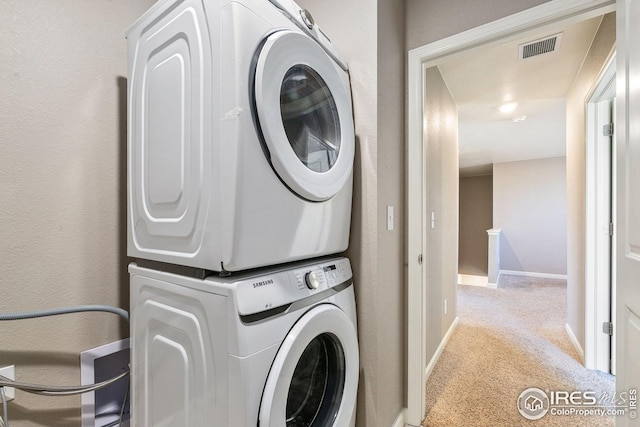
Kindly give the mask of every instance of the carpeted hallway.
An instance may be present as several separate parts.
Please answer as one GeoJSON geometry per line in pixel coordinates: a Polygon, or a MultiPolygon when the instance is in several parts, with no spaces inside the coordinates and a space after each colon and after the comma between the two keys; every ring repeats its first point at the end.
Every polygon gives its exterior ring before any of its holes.
{"type": "Polygon", "coordinates": [[[426,417],[421,425],[434,427],[556,426],[614,426],[613,416],[567,416],[547,414],[537,421],[526,420],[518,411],[517,400],[523,390],[534,386],[545,391],[594,391],[600,400],[603,395],[614,396],[614,376],[583,368],[565,330],[566,316],[566,284],[564,280],[530,278],[518,276],[502,276],[497,289],[460,285],[458,289],[458,310],[459,324],[445,348],[426,385],[426,417]]]}

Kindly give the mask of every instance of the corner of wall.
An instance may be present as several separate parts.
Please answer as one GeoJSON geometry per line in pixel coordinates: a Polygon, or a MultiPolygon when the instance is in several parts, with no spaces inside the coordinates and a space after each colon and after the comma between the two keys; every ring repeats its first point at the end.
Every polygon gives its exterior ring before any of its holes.
{"type": "Polygon", "coordinates": [[[565,325],[565,329],[569,338],[575,349],[579,357],[582,364],[584,364],[584,351],[582,346],[577,338],[568,322],[565,325]]]}
{"type": "Polygon", "coordinates": [[[403,427],[405,426],[406,418],[406,408],[403,408],[398,414],[396,418],[391,427],[403,427]]]}

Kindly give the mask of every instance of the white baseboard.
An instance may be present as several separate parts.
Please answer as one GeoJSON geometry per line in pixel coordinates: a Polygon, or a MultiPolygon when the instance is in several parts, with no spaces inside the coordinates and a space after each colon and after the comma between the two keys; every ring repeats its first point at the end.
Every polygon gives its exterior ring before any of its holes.
{"type": "Polygon", "coordinates": [[[428,379],[441,355],[448,341],[453,333],[459,322],[459,318],[456,317],[445,335],[442,340],[428,364],[425,371],[425,378],[428,379]]]}
{"type": "Polygon", "coordinates": [[[399,413],[391,427],[405,427],[406,415],[406,408],[403,408],[399,413]]]}
{"type": "Polygon", "coordinates": [[[568,275],[544,273],[530,272],[519,271],[507,270],[500,270],[498,277],[504,274],[508,275],[512,275],[530,277],[548,278],[555,279],[559,279],[566,280],[568,275]]]}
{"type": "Polygon", "coordinates": [[[570,326],[567,322],[565,326],[566,331],[572,343],[580,358],[581,363],[584,364],[584,351],[578,340],[575,335],[570,326]]]}
{"type": "Polygon", "coordinates": [[[458,274],[458,284],[464,285],[475,286],[484,286],[484,287],[488,286],[488,277],[484,276],[464,274],[458,274]]]}

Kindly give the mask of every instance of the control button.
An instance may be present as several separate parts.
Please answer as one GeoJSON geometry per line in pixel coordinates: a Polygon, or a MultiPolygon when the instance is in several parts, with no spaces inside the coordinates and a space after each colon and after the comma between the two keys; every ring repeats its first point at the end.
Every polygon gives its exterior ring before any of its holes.
{"type": "Polygon", "coordinates": [[[311,271],[305,274],[305,282],[308,288],[311,289],[317,289],[320,284],[320,281],[318,275],[315,271],[311,271]]]}

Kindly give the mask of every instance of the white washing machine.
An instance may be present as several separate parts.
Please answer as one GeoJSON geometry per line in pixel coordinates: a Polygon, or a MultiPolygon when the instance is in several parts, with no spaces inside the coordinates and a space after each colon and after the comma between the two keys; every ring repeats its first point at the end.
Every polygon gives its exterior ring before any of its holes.
{"type": "Polygon", "coordinates": [[[212,277],[198,279],[130,265],[131,283],[132,402],[132,425],[139,427],[302,427],[354,427],[359,365],[355,304],[350,263],[347,258],[334,258],[312,263],[298,263],[285,268],[265,270],[224,278],[212,277]]]}
{"type": "Polygon", "coordinates": [[[348,246],[352,193],[352,172],[355,142],[349,78],[346,63],[308,13],[290,0],[160,0],[128,30],[129,61],[128,104],[128,256],[217,271],[236,271],[343,252],[348,246]]]}

